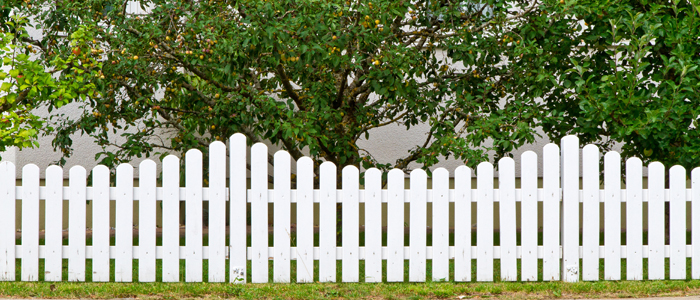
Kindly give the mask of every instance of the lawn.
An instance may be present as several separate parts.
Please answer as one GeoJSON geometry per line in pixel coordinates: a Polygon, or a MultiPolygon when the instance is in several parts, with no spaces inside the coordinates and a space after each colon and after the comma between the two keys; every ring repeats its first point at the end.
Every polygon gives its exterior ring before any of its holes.
{"type": "MultiPolygon", "coordinates": [[[[500,260],[494,260],[494,276],[496,283],[479,283],[431,282],[431,260],[427,261],[427,283],[325,283],[297,284],[257,284],[235,285],[227,283],[184,283],[185,265],[184,259],[180,263],[181,283],[138,283],[138,260],[134,260],[133,283],[91,283],[92,260],[87,259],[86,264],[86,275],[87,283],[15,282],[0,282],[0,297],[90,298],[208,298],[277,299],[316,299],[349,298],[404,299],[497,297],[502,298],[525,299],[559,298],[637,297],[681,295],[700,295],[700,281],[695,280],[679,281],[609,281],[572,283],[554,282],[500,282],[500,260]]],[[[291,261],[291,281],[296,282],[296,261],[291,261]]],[[[157,281],[161,281],[160,273],[162,262],[157,260],[157,281]]],[[[21,260],[17,260],[16,276],[20,279],[21,269],[21,260]]],[[[472,260],[472,280],[476,278],[476,261],[472,260]]],[[[362,282],[364,277],[364,261],[360,261],[360,277],[362,282]]],[[[342,265],[338,260],[337,269],[337,279],[341,279],[342,265]]],[[[204,281],[207,281],[207,261],[203,260],[204,281]]],[[[404,278],[408,282],[408,261],[405,261],[404,278]]],[[[626,260],[622,259],[622,278],[625,278],[626,260]]],[[[64,260],[64,271],[63,278],[67,279],[67,260],[64,260]]],[[[690,259],[687,259],[687,278],[690,278],[690,259]]],[[[315,261],[315,280],[318,280],[318,261],[315,261]]],[[[274,262],[270,261],[270,282],[272,282],[273,266],[274,262]]],[[[602,259],[600,265],[600,277],[603,278],[604,266],[602,259]]],[[[40,263],[40,279],[43,279],[43,259],[40,263]]],[[[450,261],[450,278],[452,278],[453,262],[450,261]]],[[[541,281],[542,260],[538,264],[541,281]]],[[[248,280],[250,280],[250,261],[248,267],[248,280]]],[[[498,232],[493,239],[498,244],[498,232]]],[[[647,278],[647,271],[645,267],[643,278],[647,278]]],[[[666,279],[669,272],[667,259],[666,279]]],[[[138,237],[133,243],[138,246],[138,237]]],[[[430,246],[431,235],[427,236],[430,246]]],[[[408,244],[408,235],[404,239],[408,244]]],[[[205,237],[204,244],[208,245],[205,237]]],[[[92,242],[88,239],[88,246],[92,242]]],[[[185,242],[183,237],[181,244],[185,242]]]]}

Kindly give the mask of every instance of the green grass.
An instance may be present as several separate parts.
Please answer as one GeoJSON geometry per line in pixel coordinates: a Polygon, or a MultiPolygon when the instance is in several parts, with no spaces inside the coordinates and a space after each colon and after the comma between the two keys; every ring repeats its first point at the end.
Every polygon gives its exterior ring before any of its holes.
{"type": "Polygon", "coordinates": [[[133,298],[156,299],[208,298],[269,299],[333,299],[337,298],[350,299],[417,299],[454,298],[461,296],[469,298],[543,299],[558,298],[620,298],[662,296],[684,296],[700,294],[700,281],[643,281],[639,282],[589,282],[573,283],[551,282],[519,283],[440,283],[436,282],[420,283],[388,283],[366,284],[362,283],[258,284],[238,285],[215,283],[54,283],[0,282],[0,297],[53,298],[133,298]]]}
{"type": "MultiPolygon", "coordinates": [[[[568,283],[556,282],[500,282],[500,260],[494,260],[494,283],[475,283],[476,260],[472,261],[472,283],[438,282],[431,282],[431,260],[427,261],[426,283],[322,283],[300,284],[257,284],[235,285],[227,283],[184,283],[185,261],[180,260],[180,283],[161,283],[161,275],[162,261],[157,260],[157,283],[138,283],[138,260],[134,260],[133,279],[135,283],[91,283],[92,262],[89,258],[86,262],[86,283],[50,282],[0,282],[0,297],[90,298],[125,298],[130,297],[167,299],[221,297],[251,299],[318,299],[341,298],[413,299],[432,298],[452,298],[457,296],[474,297],[491,297],[525,299],[555,298],[562,297],[588,298],[605,297],[640,297],[670,295],[700,295],[700,281],[611,281],[568,283]]],[[[291,261],[291,281],[296,282],[296,261],[291,261]]],[[[16,279],[21,278],[21,259],[16,261],[16,279]]],[[[342,265],[338,260],[336,280],[342,280],[342,265]]],[[[203,281],[207,281],[208,264],[203,260],[203,281]]],[[[621,259],[622,278],[626,278],[626,259],[621,259]]],[[[274,261],[269,261],[269,282],[272,282],[274,261]]],[[[63,260],[63,280],[67,279],[67,260],[63,260]]],[[[360,279],[364,282],[364,261],[360,261],[360,279]]],[[[404,279],[408,282],[408,261],[404,262],[404,279]]],[[[315,281],[318,281],[318,269],[319,261],[314,261],[315,281]]],[[[542,277],[542,261],[538,260],[538,272],[540,281],[542,277]]],[[[43,260],[39,261],[40,280],[43,280],[43,260]]],[[[600,278],[604,277],[604,261],[600,260],[600,278]]],[[[111,281],[114,281],[114,260],[111,260],[111,281]]],[[[687,259],[687,278],[690,278],[690,259],[687,259]]],[[[450,278],[453,278],[454,265],[450,260],[450,278]]],[[[669,278],[669,263],[667,258],[666,265],[666,278],[669,278]]],[[[644,278],[647,278],[646,259],[644,259],[644,278]]],[[[499,236],[496,232],[493,240],[498,244],[499,236]]],[[[250,281],[250,262],[248,262],[248,281],[250,281]]],[[[318,245],[318,234],[315,234],[315,245],[318,245]]],[[[431,235],[427,235],[428,245],[430,245],[431,235]]],[[[453,244],[453,235],[451,234],[449,243],[453,244]]],[[[409,236],[405,236],[405,241],[408,246],[409,236]]],[[[292,246],[296,237],[292,234],[292,246]]],[[[138,245],[138,239],[134,238],[134,244],[138,245]]],[[[386,273],[386,260],[384,263],[384,273],[386,273]]],[[[186,244],[184,237],[180,245],[186,244]]],[[[87,239],[87,244],[91,245],[91,240],[87,239]]],[[[273,245],[271,235],[269,243],[273,245]]],[[[361,233],[361,244],[364,239],[361,233]]],[[[601,233],[601,244],[604,239],[601,233]]],[[[205,236],[204,245],[208,242],[205,236]]],[[[159,238],[157,244],[162,244],[159,238]]]]}

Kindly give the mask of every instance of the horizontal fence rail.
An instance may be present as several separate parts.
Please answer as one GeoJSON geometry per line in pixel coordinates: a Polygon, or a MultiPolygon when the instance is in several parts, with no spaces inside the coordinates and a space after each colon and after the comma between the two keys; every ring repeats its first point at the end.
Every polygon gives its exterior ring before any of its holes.
{"type": "MultiPolygon", "coordinates": [[[[161,246],[156,246],[155,255],[157,259],[164,259],[164,248],[161,246]]],[[[296,247],[290,247],[290,260],[296,260],[300,258],[296,247]]],[[[360,259],[368,258],[367,247],[359,247],[358,255],[360,259]]],[[[38,258],[47,258],[47,247],[40,244],[38,258]]],[[[94,246],[86,246],[85,257],[89,259],[93,258],[94,246]]],[[[493,252],[495,260],[501,258],[501,246],[493,246],[493,252]]],[[[517,245],[515,255],[519,260],[523,258],[523,247],[517,245]]],[[[381,247],[381,258],[385,260],[389,257],[388,247],[381,247]]],[[[336,260],[342,260],[343,257],[342,246],[336,247],[336,260]]],[[[433,248],[430,246],[426,246],[426,259],[433,259],[433,248]]],[[[22,245],[15,245],[16,257],[18,259],[22,258],[22,245]]],[[[317,261],[320,257],[320,247],[313,247],[313,258],[317,261]]],[[[410,258],[410,247],[406,246],[403,249],[403,256],[406,261],[410,258]]],[[[62,259],[68,259],[69,246],[62,246],[62,259]]],[[[185,246],[179,246],[179,259],[186,259],[185,246]]],[[[203,245],[202,258],[209,259],[209,247],[203,245]]],[[[449,246],[448,258],[454,259],[456,255],[454,246],[449,246]]],[[[649,258],[649,246],[643,246],[642,251],[642,258],[649,258]]],[[[541,259],[544,257],[543,246],[537,246],[537,258],[541,259]]],[[[132,250],[134,254],[133,259],[139,259],[139,246],[133,246],[132,250]]],[[[114,260],[117,247],[110,245],[110,258],[114,260]]],[[[686,245],[686,257],[692,257],[692,245],[686,245]]],[[[621,258],[626,258],[627,246],[620,246],[621,258]]],[[[670,258],[670,246],[666,245],[664,248],[664,257],[670,258]]],[[[471,246],[472,259],[477,259],[477,247],[471,246]]],[[[605,254],[605,246],[599,246],[599,254],[600,258],[604,258],[605,254]]],[[[274,247],[268,247],[268,256],[272,257],[274,251],[274,247]]],[[[579,246],[579,255],[583,254],[583,248],[579,246]]],[[[248,254],[246,259],[251,260],[252,256],[248,254]]],[[[248,252],[253,248],[247,247],[248,252]]],[[[224,253],[228,256],[228,250],[224,253]]]]}
{"type": "MultiPolygon", "coordinates": [[[[165,199],[163,187],[156,187],[156,200],[161,201],[165,199]]],[[[367,196],[365,190],[359,190],[358,195],[359,203],[366,203],[366,199],[372,196],[367,196]]],[[[48,189],[47,187],[39,187],[39,200],[46,200],[48,189]]],[[[85,196],[88,201],[95,199],[93,187],[87,187],[85,196]]],[[[298,203],[298,190],[290,190],[290,203],[298,203]]],[[[210,201],[209,191],[209,187],[202,187],[202,201],[210,201]]],[[[114,187],[109,187],[109,200],[116,200],[118,189],[114,187]]],[[[522,202],[524,192],[520,189],[515,189],[515,202],[522,202]]],[[[536,190],[536,198],[538,202],[544,202],[544,190],[540,188],[536,190]]],[[[313,203],[320,203],[320,189],[313,189],[313,203]]],[[[22,200],[23,190],[22,186],[15,187],[16,200],[22,200]]],[[[456,202],[455,189],[449,189],[448,193],[449,197],[448,201],[452,203],[456,202]]],[[[426,201],[431,204],[434,198],[434,194],[432,190],[426,190],[426,201]]],[[[179,201],[186,201],[186,188],[179,188],[179,201]]],[[[268,189],[267,194],[268,203],[274,203],[274,189],[268,189]]],[[[627,202],[627,189],[620,189],[620,202],[627,202]]],[[[381,203],[388,203],[388,191],[382,189],[381,194],[381,203]]],[[[685,201],[692,202],[692,189],[685,189],[685,201]]],[[[140,200],[139,192],[139,188],[135,187],[132,192],[134,202],[140,200]]],[[[493,202],[500,202],[500,191],[494,188],[493,195],[493,202]]],[[[63,187],[63,200],[70,200],[69,187],[63,187]]],[[[469,190],[473,204],[477,202],[477,190],[473,189],[469,190]]],[[[336,203],[343,203],[343,195],[342,191],[336,191],[336,203]]],[[[642,193],[642,202],[649,202],[649,191],[645,189],[642,193]]],[[[670,202],[670,189],[664,189],[664,202],[670,202]]],[[[410,191],[404,191],[404,203],[410,203],[410,191]]],[[[599,191],[599,199],[601,203],[605,203],[604,199],[605,191],[599,191]]],[[[246,194],[248,195],[247,203],[252,203],[251,196],[252,190],[248,189],[246,194]]],[[[583,191],[578,191],[579,197],[579,202],[583,204],[583,191]]],[[[228,188],[226,189],[225,201],[229,201],[228,188]]]]}
{"type": "Polygon", "coordinates": [[[360,187],[360,170],[353,166],[343,167],[338,178],[338,167],[326,161],[316,170],[310,157],[299,158],[293,178],[291,156],[279,150],[268,163],[268,147],[259,143],[249,148],[245,137],[239,133],[230,138],[229,147],[218,141],[210,145],[208,174],[205,182],[203,154],[196,149],[186,152],[183,170],[178,157],[168,156],[162,161],[162,176],[159,184],[156,163],[147,159],[138,166],[138,187],[134,187],[135,168],[127,163],[117,167],[115,181],[110,182],[110,170],[100,165],[91,170],[91,186],[87,186],[88,170],[79,166],[70,168],[68,187],[63,184],[63,169],[53,165],[45,170],[45,185],[40,185],[40,169],[34,164],[22,167],[21,185],[17,185],[16,167],[11,162],[0,162],[0,280],[44,281],[174,281],[201,282],[205,279],[210,282],[373,282],[422,282],[432,280],[477,281],[573,281],[668,279],[685,279],[700,279],[700,247],[686,241],[700,241],[700,168],[691,171],[691,187],[686,186],[686,170],[678,165],[667,169],[657,161],[647,166],[648,186],[642,186],[643,164],[638,158],[630,158],[622,171],[620,155],[614,151],[602,155],[593,144],[580,148],[577,137],[566,136],[559,145],[547,144],[540,159],[531,150],[521,155],[520,186],[516,188],[514,160],[506,157],[498,162],[498,187],[494,188],[494,165],[484,161],[474,170],[462,165],[451,174],[443,167],[432,171],[432,189],[428,189],[428,173],[419,169],[406,174],[398,169],[384,174],[376,169],[364,170],[364,185],[360,187]],[[668,206],[670,218],[668,244],[664,219],[668,206]],[[43,243],[40,237],[41,203],[44,207],[43,243]],[[208,205],[208,226],[203,225],[204,203],[208,205]],[[162,210],[162,222],[155,222],[158,208],[162,210]],[[296,222],[292,225],[292,203],[296,208],[296,222]],[[494,217],[498,214],[499,229],[494,231],[494,217]],[[542,168],[542,186],[538,182],[538,168],[542,168]],[[180,223],[181,209],[185,217],[183,230],[180,223]],[[68,217],[68,228],[63,228],[64,214],[68,217]],[[88,209],[92,209],[92,222],[88,224],[88,209]],[[272,163],[272,176],[268,176],[268,164],[272,163]],[[454,188],[450,188],[450,174],[454,178],[454,188]],[[626,229],[622,240],[623,214],[626,229]],[[364,213],[364,224],[360,224],[360,213],[364,213]],[[20,216],[21,231],[15,227],[20,216]],[[428,228],[428,213],[433,221],[428,228]]]}

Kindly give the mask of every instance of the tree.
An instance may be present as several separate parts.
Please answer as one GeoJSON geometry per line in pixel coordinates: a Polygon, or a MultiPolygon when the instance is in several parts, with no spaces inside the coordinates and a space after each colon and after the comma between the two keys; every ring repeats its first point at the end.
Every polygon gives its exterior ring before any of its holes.
{"type": "MultiPolygon", "coordinates": [[[[524,52],[516,32],[499,32],[504,26],[536,17],[541,7],[520,3],[523,12],[510,14],[503,3],[476,5],[456,3],[393,1],[366,2],[362,1],[152,1],[148,14],[130,14],[124,1],[91,0],[87,1],[34,1],[22,4],[17,13],[36,16],[37,27],[44,31],[43,39],[25,41],[35,46],[48,70],[63,62],[60,69],[81,71],[80,80],[95,85],[95,94],[79,102],[84,111],[79,118],[56,118],[54,145],[70,156],[71,134],[78,133],[93,136],[106,150],[99,157],[108,166],[136,156],[206,147],[213,140],[223,140],[235,132],[243,132],[253,141],[269,140],[280,144],[297,159],[307,151],[311,156],[344,165],[348,164],[406,169],[414,161],[429,166],[437,162],[437,155],[452,155],[472,164],[486,157],[486,150],[495,150],[500,157],[523,143],[533,142],[541,105],[531,97],[500,98],[515,85],[519,69],[502,63],[530,53],[524,52]],[[373,128],[395,124],[411,127],[421,122],[430,123],[425,142],[394,162],[381,164],[356,144],[360,138],[369,138],[373,128]],[[114,143],[114,134],[122,134],[128,141],[118,144],[114,143]],[[70,39],[62,38],[61,33],[76,33],[70,39]],[[438,48],[445,51],[447,58],[440,58],[438,48]],[[485,145],[486,139],[494,140],[493,147],[485,145]],[[454,67],[456,63],[465,64],[465,68],[454,67]]],[[[68,71],[58,77],[75,76],[68,71]]]]}
{"type": "MultiPolygon", "coordinates": [[[[33,113],[33,109],[39,105],[46,104],[51,108],[61,106],[75,99],[81,99],[94,94],[94,84],[90,83],[85,84],[80,80],[75,80],[73,75],[81,70],[68,68],[67,62],[57,57],[49,62],[43,61],[34,56],[41,50],[41,44],[31,39],[27,31],[29,20],[26,16],[12,14],[12,10],[3,5],[0,14],[0,47],[0,57],[2,57],[0,76],[2,83],[0,90],[0,151],[5,151],[9,147],[15,146],[20,149],[30,147],[39,146],[36,139],[41,130],[48,131],[54,130],[42,119],[33,113]],[[62,72],[62,76],[55,79],[54,75],[62,72]]],[[[78,30],[73,36],[79,35],[82,30],[78,30]]]]}
{"type": "MultiPolygon", "coordinates": [[[[21,53],[14,44],[17,40],[16,35],[12,33],[8,33],[3,30],[0,34],[0,56],[4,59],[0,63],[1,70],[0,77],[2,84],[0,91],[0,152],[4,151],[13,146],[22,148],[35,146],[38,131],[43,124],[39,118],[31,113],[32,106],[24,99],[35,95],[35,91],[26,87],[26,81],[41,80],[44,73],[43,67],[29,59],[28,55],[21,53]],[[19,69],[26,70],[20,73],[19,69]],[[18,68],[18,64],[23,66],[18,68]]],[[[24,33],[20,32],[20,37],[24,33]]]]}
{"type": "Polygon", "coordinates": [[[548,100],[546,106],[548,110],[558,113],[569,122],[560,122],[555,118],[549,118],[544,122],[550,129],[548,134],[556,140],[565,134],[577,134],[583,143],[595,143],[608,150],[616,143],[621,143],[623,158],[638,156],[646,162],[655,161],[663,162],[669,168],[676,164],[684,166],[689,173],[694,168],[700,166],[700,98],[700,38],[700,1],[622,1],[606,2],[588,1],[572,11],[585,25],[580,34],[580,49],[571,53],[569,60],[573,65],[560,76],[563,85],[561,101],[548,100]]]}
{"type": "Polygon", "coordinates": [[[693,2],[618,1],[606,4],[593,1],[375,1],[343,0],[217,1],[165,0],[137,1],[145,13],[132,13],[127,1],[106,0],[64,1],[37,0],[29,2],[12,1],[16,15],[31,16],[43,33],[42,39],[21,39],[27,45],[34,45],[45,68],[57,71],[58,85],[32,99],[35,103],[51,100],[52,92],[71,85],[69,94],[47,103],[53,108],[66,102],[78,102],[84,111],[80,117],[55,116],[54,146],[71,155],[71,134],[87,134],[105,147],[99,158],[109,166],[139,156],[206,148],[209,143],[241,131],[253,142],[268,140],[285,148],[295,159],[305,154],[341,165],[408,169],[412,161],[426,167],[436,164],[439,156],[457,158],[472,166],[488,158],[489,151],[499,158],[525,143],[533,142],[540,129],[555,140],[567,133],[579,134],[584,142],[595,142],[606,148],[613,142],[625,142],[622,154],[688,165],[697,162],[697,129],[693,126],[697,115],[697,85],[698,5],[693,2]],[[371,139],[372,129],[393,125],[412,127],[427,122],[426,140],[392,162],[380,162],[356,143],[361,139],[371,139]],[[125,136],[127,142],[115,143],[115,135],[125,136]]]}

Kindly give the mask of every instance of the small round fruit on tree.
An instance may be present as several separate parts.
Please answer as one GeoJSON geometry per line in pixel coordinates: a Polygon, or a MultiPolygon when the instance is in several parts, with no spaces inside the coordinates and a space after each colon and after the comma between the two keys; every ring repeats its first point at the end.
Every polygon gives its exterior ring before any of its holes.
{"type": "Polygon", "coordinates": [[[72,49],[72,53],[75,55],[80,55],[81,53],[81,49],[78,47],[76,47],[72,49]]]}

